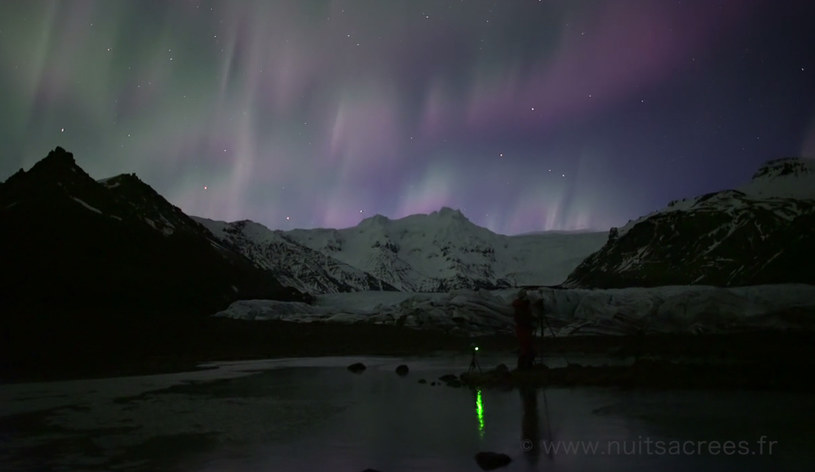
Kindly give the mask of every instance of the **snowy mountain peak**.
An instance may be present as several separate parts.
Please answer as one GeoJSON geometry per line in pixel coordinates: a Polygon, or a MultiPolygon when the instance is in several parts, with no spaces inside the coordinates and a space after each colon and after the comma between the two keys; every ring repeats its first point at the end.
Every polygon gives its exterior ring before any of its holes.
{"type": "MultiPolygon", "coordinates": [[[[168,237],[178,231],[197,234],[206,231],[196,222],[191,219],[179,208],[169,202],[148,184],[143,181],[134,173],[125,173],[95,181],[120,200],[127,203],[129,210],[135,210],[132,216],[168,237]]],[[[117,213],[119,217],[126,216],[121,211],[117,213]]]]}
{"type": "Polygon", "coordinates": [[[15,180],[35,180],[42,184],[57,184],[61,183],[65,184],[79,180],[85,185],[87,180],[92,180],[76,163],[74,159],[73,154],[60,147],[55,147],[47,156],[36,163],[26,172],[21,169],[15,174],[9,178],[7,182],[10,183],[15,180]]]}
{"type": "Polygon", "coordinates": [[[282,231],[272,231],[263,225],[250,220],[245,220],[229,223],[197,217],[192,218],[204,226],[223,244],[238,251],[262,268],[273,271],[284,284],[312,293],[329,293],[341,291],[394,290],[392,286],[357,268],[351,266],[290,239],[282,231]]]}
{"type": "Polygon", "coordinates": [[[459,209],[453,209],[449,207],[442,207],[439,211],[431,213],[431,216],[436,215],[443,218],[447,218],[465,220],[469,221],[463,214],[459,209]]]}
{"type": "Polygon", "coordinates": [[[767,163],[758,170],[750,182],[740,187],[671,202],[666,208],[635,220],[618,229],[612,228],[606,246],[583,261],[568,278],[566,286],[601,287],[643,286],[684,284],[741,285],[762,283],[813,282],[811,262],[815,257],[815,161],[807,159],[778,159],[767,163]]]}
{"type": "Polygon", "coordinates": [[[543,234],[512,237],[496,234],[469,221],[460,211],[445,207],[429,214],[416,214],[393,220],[381,215],[366,218],[356,226],[342,229],[298,229],[287,231],[273,231],[258,224],[246,221],[230,223],[195,218],[228,247],[234,248],[260,266],[272,270],[284,283],[311,293],[326,293],[365,290],[444,291],[459,288],[492,288],[512,285],[557,284],[586,256],[601,247],[605,238],[605,233],[565,234],[543,234]]]}
{"type": "Polygon", "coordinates": [[[264,225],[248,219],[238,221],[234,222],[229,225],[233,228],[231,231],[241,233],[254,241],[259,242],[271,243],[280,241],[282,238],[279,233],[279,231],[272,231],[264,225]]]}
{"type": "Polygon", "coordinates": [[[41,171],[43,169],[49,169],[60,168],[64,169],[76,166],[76,163],[72,153],[65,150],[64,148],[57,146],[56,148],[49,152],[47,156],[39,161],[31,168],[29,172],[41,171]]]}
{"type": "Polygon", "coordinates": [[[143,182],[137,177],[135,173],[129,173],[131,174],[124,173],[126,174],[120,174],[112,177],[96,180],[101,184],[108,188],[114,188],[120,185],[127,185],[142,184],[143,182]]]}
{"type": "Polygon", "coordinates": [[[471,223],[460,210],[447,207],[443,207],[439,210],[426,214],[415,214],[407,216],[403,218],[391,219],[383,215],[379,214],[363,219],[357,226],[357,228],[367,229],[373,227],[386,227],[394,224],[398,226],[408,223],[412,225],[419,221],[425,221],[434,226],[442,222],[471,223]]]}
{"type": "Polygon", "coordinates": [[[815,159],[791,158],[783,158],[766,162],[753,176],[751,182],[738,189],[751,195],[765,197],[815,199],[815,159]]]}
{"type": "Polygon", "coordinates": [[[0,189],[0,200],[6,199],[14,204],[6,208],[21,212],[35,211],[31,208],[44,204],[54,207],[64,205],[67,211],[78,208],[95,213],[109,214],[109,210],[115,206],[107,191],[95,181],[76,164],[72,153],[65,151],[62,147],[57,147],[27,171],[21,169],[5,181],[0,189]]]}
{"type": "Polygon", "coordinates": [[[802,176],[815,174],[815,159],[791,158],[782,158],[773,160],[767,162],[753,175],[752,180],[782,177],[785,176],[802,176]]]}
{"type": "Polygon", "coordinates": [[[389,224],[392,220],[380,214],[375,215],[364,219],[358,224],[358,227],[375,227],[379,226],[380,227],[389,224]]]}
{"type": "Polygon", "coordinates": [[[602,245],[602,239],[594,235],[584,238],[575,238],[575,250],[552,249],[561,242],[546,235],[514,238],[496,234],[471,222],[460,210],[444,207],[429,214],[415,214],[393,220],[380,215],[363,220],[358,226],[337,230],[293,230],[284,233],[285,237],[363,271],[403,291],[441,291],[459,288],[501,287],[531,281],[556,284],[587,255],[602,245]],[[548,259],[549,265],[540,264],[541,257],[548,259]]]}

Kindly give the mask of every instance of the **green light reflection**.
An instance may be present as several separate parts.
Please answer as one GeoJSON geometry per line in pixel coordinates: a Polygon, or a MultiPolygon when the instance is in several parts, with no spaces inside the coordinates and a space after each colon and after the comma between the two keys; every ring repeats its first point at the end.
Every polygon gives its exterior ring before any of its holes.
{"type": "Polygon", "coordinates": [[[479,427],[479,437],[483,439],[485,432],[484,411],[482,397],[482,392],[479,388],[476,392],[476,411],[479,427]]]}

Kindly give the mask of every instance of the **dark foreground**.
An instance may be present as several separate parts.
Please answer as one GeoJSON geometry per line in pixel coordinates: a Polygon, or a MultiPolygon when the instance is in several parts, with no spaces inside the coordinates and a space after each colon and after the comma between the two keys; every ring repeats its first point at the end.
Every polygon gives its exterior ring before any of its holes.
{"type": "MultiPolygon", "coordinates": [[[[401,356],[424,355],[437,352],[468,353],[472,343],[478,344],[484,352],[514,354],[516,342],[513,336],[468,338],[432,331],[418,331],[401,327],[369,325],[307,324],[270,321],[257,322],[222,319],[206,319],[176,325],[157,323],[150,327],[134,326],[127,329],[99,326],[78,330],[65,326],[9,333],[0,358],[0,380],[5,382],[100,377],[190,370],[207,361],[338,355],[386,355],[401,356]]],[[[752,332],[726,335],[655,335],[634,337],[614,336],[587,336],[553,339],[547,338],[541,346],[545,356],[562,356],[570,365],[514,374],[517,381],[556,385],[600,385],[632,387],[766,388],[788,390],[813,389],[807,380],[815,371],[815,336],[809,333],[752,332]],[[614,366],[583,366],[569,360],[570,354],[587,354],[610,358],[614,366]]]]}
{"type": "MultiPolygon", "coordinates": [[[[414,357],[348,356],[215,363],[209,369],[164,375],[104,378],[65,382],[0,384],[0,469],[5,471],[60,470],[111,471],[293,471],[430,470],[464,472],[480,471],[478,458],[485,455],[512,461],[504,468],[493,470],[565,472],[578,470],[616,472],[639,470],[763,472],[769,470],[809,470],[815,458],[810,442],[815,432],[815,397],[809,393],[776,391],[636,389],[569,387],[522,388],[517,389],[446,387],[450,374],[467,368],[468,356],[443,354],[414,357]],[[348,364],[362,362],[368,367],[359,373],[348,372],[348,364]],[[406,375],[397,375],[395,367],[405,362],[411,367],[406,375]],[[653,448],[657,443],[671,448],[683,445],[676,453],[653,448]],[[568,445],[585,444],[589,449],[568,449],[568,445]],[[727,453],[723,443],[739,444],[727,453]]],[[[484,355],[484,364],[510,363],[511,355],[484,355]]]]}

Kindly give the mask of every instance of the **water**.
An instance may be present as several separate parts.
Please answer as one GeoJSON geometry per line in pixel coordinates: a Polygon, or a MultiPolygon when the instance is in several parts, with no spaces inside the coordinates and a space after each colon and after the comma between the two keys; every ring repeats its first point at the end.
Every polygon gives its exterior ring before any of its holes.
{"type": "MultiPolygon", "coordinates": [[[[474,390],[418,383],[420,377],[430,382],[447,373],[460,374],[469,365],[469,357],[435,357],[407,359],[381,358],[323,358],[275,360],[217,364],[208,370],[185,373],[64,382],[0,385],[0,470],[359,471],[369,468],[384,471],[478,471],[474,456],[477,451],[501,452],[513,458],[505,471],[638,470],[808,470],[815,456],[810,450],[815,433],[815,400],[812,395],[777,392],[682,391],[652,392],[591,388],[554,388],[518,391],[474,390]],[[359,360],[369,367],[361,374],[352,374],[344,367],[359,360]],[[400,378],[393,371],[400,362],[410,365],[410,375],[400,378]]],[[[480,363],[491,366],[505,359],[491,358],[480,363]]]]}

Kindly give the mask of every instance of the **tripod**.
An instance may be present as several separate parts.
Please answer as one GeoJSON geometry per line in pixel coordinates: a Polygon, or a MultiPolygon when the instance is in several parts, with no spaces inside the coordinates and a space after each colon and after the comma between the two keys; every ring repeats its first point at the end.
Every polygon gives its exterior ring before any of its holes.
{"type": "Polygon", "coordinates": [[[479,349],[478,346],[471,345],[471,359],[468,370],[468,373],[472,373],[476,368],[480,374],[482,372],[481,368],[478,362],[476,354],[479,349]]]}
{"type": "Polygon", "coordinates": [[[558,338],[557,337],[546,316],[545,317],[544,308],[541,300],[540,314],[539,318],[540,342],[539,354],[540,360],[541,365],[543,365],[543,356],[544,334],[544,325],[548,328],[554,340],[558,338]]]}
{"type": "Polygon", "coordinates": [[[539,345],[538,355],[541,365],[545,364],[544,363],[544,356],[543,352],[544,342],[544,316],[542,308],[540,315],[538,319],[539,323],[538,322],[540,332],[539,345]]]}

